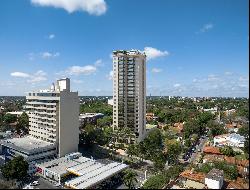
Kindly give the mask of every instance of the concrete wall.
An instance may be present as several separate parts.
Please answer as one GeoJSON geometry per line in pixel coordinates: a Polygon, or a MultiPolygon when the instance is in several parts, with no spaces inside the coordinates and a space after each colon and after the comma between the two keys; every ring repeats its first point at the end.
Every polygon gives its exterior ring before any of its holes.
{"type": "Polygon", "coordinates": [[[212,179],[206,178],[205,179],[205,183],[209,189],[221,189],[221,188],[223,184],[223,179],[222,179],[218,181],[212,179]]]}
{"type": "Polygon", "coordinates": [[[60,93],[59,114],[59,131],[58,129],[59,136],[59,157],[61,157],[69,153],[76,152],[78,151],[79,137],[79,102],[78,93],[76,92],[63,91],[60,93]]]}
{"type": "Polygon", "coordinates": [[[136,79],[137,77],[137,81],[136,82],[138,86],[138,88],[136,88],[139,99],[138,104],[138,117],[139,115],[138,124],[139,125],[138,127],[139,137],[137,138],[137,142],[139,142],[143,140],[146,134],[146,60],[142,57],[137,57],[136,60],[136,69],[139,69],[135,72],[138,73],[136,79]]]}

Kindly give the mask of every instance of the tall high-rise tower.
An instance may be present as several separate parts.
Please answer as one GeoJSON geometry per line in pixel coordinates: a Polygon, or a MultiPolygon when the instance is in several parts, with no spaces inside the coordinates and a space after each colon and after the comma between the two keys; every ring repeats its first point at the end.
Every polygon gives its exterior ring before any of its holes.
{"type": "Polygon", "coordinates": [[[128,51],[113,51],[113,75],[114,73],[113,82],[113,126],[114,130],[129,128],[135,138],[124,140],[128,143],[138,142],[142,141],[145,136],[146,132],[146,74],[146,55],[137,50],[132,50],[128,51]],[[132,142],[128,141],[132,140],[132,142]]]}

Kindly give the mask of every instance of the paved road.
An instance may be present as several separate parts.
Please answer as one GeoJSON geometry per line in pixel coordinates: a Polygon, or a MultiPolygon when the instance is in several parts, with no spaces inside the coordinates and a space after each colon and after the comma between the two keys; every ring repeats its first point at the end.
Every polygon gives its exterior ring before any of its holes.
{"type": "Polygon", "coordinates": [[[200,143],[196,149],[196,152],[193,153],[189,161],[191,163],[193,163],[198,157],[201,153],[205,145],[205,144],[207,141],[208,137],[204,137],[206,138],[202,139],[200,143]],[[198,149],[202,150],[201,151],[201,152],[198,152],[198,149]]]}

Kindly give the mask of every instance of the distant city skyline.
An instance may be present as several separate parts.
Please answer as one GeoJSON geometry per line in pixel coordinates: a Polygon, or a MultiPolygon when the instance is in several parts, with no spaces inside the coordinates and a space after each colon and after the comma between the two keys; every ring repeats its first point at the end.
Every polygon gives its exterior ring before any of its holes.
{"type": "Polygon", "coordinates": [[[138,49],[145,52],[147,56],[147,96],[166,96],[225,97],[249,97],[249,1],[245,0],[193,0],[143,1],[122,0],[118,1],[104,0],[59,0],[55,1],[51,0],[1,0],[0,6],[0,96],[25,96],[28,91],[48,88],[54,80],[64,77],[69,77],[72,82],[71,87],[73,91],[78,91],[80,96],[112,96],[112,61],[111,56],[113,51],[120,50],[138,49]]]}

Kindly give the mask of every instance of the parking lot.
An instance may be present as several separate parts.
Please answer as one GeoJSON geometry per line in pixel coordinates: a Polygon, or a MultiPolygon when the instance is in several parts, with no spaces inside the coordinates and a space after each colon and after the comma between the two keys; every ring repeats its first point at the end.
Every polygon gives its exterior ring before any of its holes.
{"type": "Polygon", "coordinates": [[[61,187],[57,187],[50,182],[45,179],[44,179],[41,177],[35,176],[27,182],[25,186],[24,184],[24,187],[35,181],[38,181],[38,185],[31,186],[35,189],[62,189],[61,187]]]}

